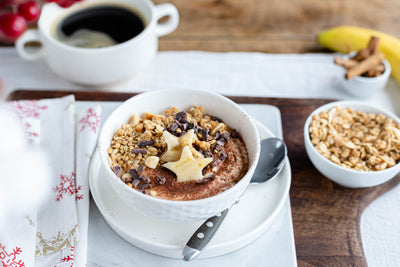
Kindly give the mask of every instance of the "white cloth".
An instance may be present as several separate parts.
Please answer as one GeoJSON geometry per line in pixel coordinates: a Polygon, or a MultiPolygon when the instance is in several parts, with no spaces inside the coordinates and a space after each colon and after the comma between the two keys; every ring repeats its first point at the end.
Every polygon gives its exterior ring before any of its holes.
{"type": "MultiPolygon", "coordinates": [[[[190,88],[207,89],[228,95],[298,98],[316,98],[355,99],[344,92],[338,83],[343,72],[341,67],[332,64],[335,54],[273,54],[251,53],[213,53],[192,51],[182,52],[171,52],[160,52],[156,57],[153,64],[127,81],[101,88],[101,90],[125,92],[137,92],[168,88],[190,88]]],[[[400,266],[400,232],[397,225],[400,220],[400,186],[398,186],[380,197],[367,208],[361,218],[361,230],[363,245],[369,266],[400,266]]],[[[78,89],[92,90],[81,86],[65,81],[52,74],[44,62],[29,62],[21,60],[12,48],[1,48],[0,53],[0,77],[3,78],[6,94],[16,89],[78,89]]],[[[390,79],[388,84],[383,91],[373,96],[360,100],[373,103],[400,115],[400,89],[394,80],[390,79]]]]}
{"type": "MultiPolygon", "coordinates": [[[[34,146],[41,149],[48,159],[47,166],[39,165],[31,169],[48,169],[49,178],[36,186],[41,188],[42,205],[33,207],[23,213],[10,209],[5,211],[2,215],[6,221],[0,229],[1,244],[0,257],[7,257],[1,261],[7,266],[85,266],[87,251],[87,234],[89,207],[89,197],[87,172],[91,155],[95,146],[100,122],[100,111],[98,106],[91,107],[87,110],[75,110],[75,98],[71,95],[63,98],[34,101],[14,101],[6,103],[6,107],[16,115],[22,123],[27,141],[34,146]]],[[[12,177],[7,175],[0,182],[1,187],[6,186],[12,177]]],[[[25,179],[35,181],[36,177],[31,177],[27,173],[25,179]]],[[[31,202],[29,196],[19,195],[31,202]]],[[[9,201],[9,192],[5,199],[9,201]]],[[[26,153],[22,149],[21,154],[26,153]]],[[[20,192],[17,188],[14,192],[20,192]]]]}
{"type": "MultiPolygon", "coordinates": [[[[33,266],[35,258],[34,255],[36,239],[36,226],[35,228],[37,206],[41,204],[43,200],[43,196],[46,190],[42,185],[46,184],[48,177],[48,173],[37,166],[45,166],[46,163],[42,154],[41,154],[23,141],[31,137],[29,133],[34,133],[38,134],[40,130],[39,126],[36,122],[34,127],[29,127],[31,131],[25,131],[26,137],[19,119],[7,109],[0,105],[0,125],[8,127],[0,130],[0,238],[0,261],[3,266],[33,266]]],[[[34,118],[30,118],[29,121],[34,121],[34,118]]]]}
{"type": "Polygon", "coordinates": [[[88,174],[89,168],[88,168],[95,146],[97,139],[101,117],[101,110],[100,105],[86,109],[82,109],[77,112],[76,123],[77,121],[76,134],[76,155],[77,155],[75,168],[76,172],[76,180],[82,191],[81,199],[77,203],[78,224],[79,226],[80,242],[77,246],[75,256],[76,262],[76,266],[84,266],[87,262],[87,245],[88,233],[89,211],[89,187],[88,174]]]}

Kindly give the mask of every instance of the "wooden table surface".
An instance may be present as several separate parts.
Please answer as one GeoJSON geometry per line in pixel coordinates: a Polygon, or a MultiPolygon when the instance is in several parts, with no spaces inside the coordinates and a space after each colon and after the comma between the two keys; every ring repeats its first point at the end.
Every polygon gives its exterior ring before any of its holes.
{"type": "Polygon", "coordinates": [[[331,0],[327,1],[315,0],[153,0],[154,4],[171,3],[177,7],[180,15],[180,23],[176,31],[159,39],[159,47],[160,51],[175,50],[200,50],[218,52],[243,51],[275,53],[329,52],[317,44],[316,39],[318,33],[325,29],[341,25],[351,25],[376,29],[400,37],[400,25],[398,21],[400,14],[400,0],[331,0]]]}
{"type": "Polygon", "coordinates": [[[180,14],[180,23],[178,29],[171,34],[160,38],[160,50],[201,50],[218,52],[239,51],[245,51],[275,53],[289,53],[322,52],[326,51],[317,44],[316,39],[318,33],[328,28],[343,25],[351,25],[376,29],[400,37],[400,0],[332,0],[328,1],[312,0],[181,0],[153,0],[155,4],[170,2],[176,6],[180,14]]]}

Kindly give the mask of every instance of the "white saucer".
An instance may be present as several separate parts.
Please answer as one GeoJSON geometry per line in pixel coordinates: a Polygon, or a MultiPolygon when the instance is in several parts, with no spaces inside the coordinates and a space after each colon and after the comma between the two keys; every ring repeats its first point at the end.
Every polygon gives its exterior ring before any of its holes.
{"type": "MultiPolygon", "coordinates": [[[[182,249],[195,230],[201,225],[203,221],[181,224],[168,223],[155,221],[137,212],[126,206],[113,190],[106,179],[96,150],[93,156],[89,172],[89,180],[91,193],[99,210],[111,228],[127,241],[140,249],[162,256],[173,258],[182,258],[182,249]]],[[[217,256],[232,252],[245,246],[252,242],[267,230],[275,219],[287,199],[291,182],[291,171],[289,161],[286,157],[285,167],[275,179],[265,184],[250,184],[247,190],[238,204],[233,206],[215,235],[209,244],[198,257],[204,258],[217,256]]],[[[274,136],[270,130],[260,123],[255,121],[261,139],[274,136]]]]}

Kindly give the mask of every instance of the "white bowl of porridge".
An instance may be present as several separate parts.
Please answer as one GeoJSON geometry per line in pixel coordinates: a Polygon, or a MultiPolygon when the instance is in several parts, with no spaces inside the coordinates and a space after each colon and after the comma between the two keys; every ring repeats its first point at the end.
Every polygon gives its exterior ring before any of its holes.
{"type": "Polygon", "coordinates": [[[366,103],[355,101],[338,101],[321,106],[311,113],[305,122],[304,131],[304,140],[306,151],[313,165],[324,175],[336,183],[345,187],[358,188],[376,186],[389,180],[400,172],[400,119],[390,112],[366,103]]]}
{"type": "Polygon", "coordinates": [[[217,214],[232,205],[243,194],[253,174],[259,158],[260,148],[258,132],[251,118],[236,104],[227,98],[213,92],[197,90],[177,90],[154,91],[140,94],[126,101],[111,114],[104,124],[99,136],[98,149],[103,166],[111,186],[110,190],[115,190],[121,199],[132,208],[156,220],[175,222],[185,222],[201,220],[217,214]]]}

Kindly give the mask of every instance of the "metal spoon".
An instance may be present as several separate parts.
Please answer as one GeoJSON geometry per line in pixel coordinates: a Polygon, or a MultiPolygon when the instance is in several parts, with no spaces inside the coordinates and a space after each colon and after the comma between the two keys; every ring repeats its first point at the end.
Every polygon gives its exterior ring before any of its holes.
{"type": "MultiPolygon", "coordinates": [[[[260,158],[253,176],[250,181],[250,183],[259,183],[266,182],[277,176],[281,169],[283,168],[287,151],[286,146],[282,140],[278,138],[268,138],[261,141],[261,149],[260,158]]],[[[197,257],[205,246],[207,245],[214,235],[228,212],[229,208],[223,211],[219,214],[210,218],[201,225],[191,237],[184,248],[182,253],[183,257],[183,260],[188,261],[192,260],[197,257]]]]}

